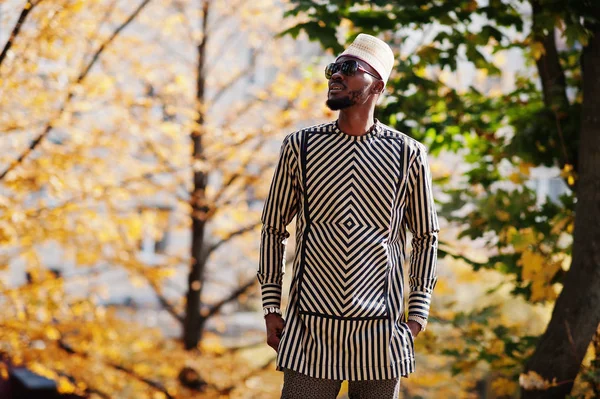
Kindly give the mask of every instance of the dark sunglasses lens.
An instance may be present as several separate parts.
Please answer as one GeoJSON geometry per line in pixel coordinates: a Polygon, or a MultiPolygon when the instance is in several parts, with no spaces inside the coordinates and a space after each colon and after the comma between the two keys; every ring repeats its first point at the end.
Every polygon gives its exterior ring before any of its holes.
{"type": "Polygon", "coordinates": [[[343,63],[341,67],[342,73],[347,76],[353,76],[356,72],[358,68],[358,64],[356,61],[352,60],[348,60],[343,63]]]}
{"type": "Polygon", "coordinates": [[[337,71],[341,70],[342,73],[347,76],[351,76],[355,75],[355,74],[358,69],[358,63],[353,60],[349,60],[342,63],[330,63],[325,69],[325,75],[327,79],[330,79],[337,71]]]}
{"type": "Polygon", "coordinates": [[[338,70],[338,65],[334,63],[330,63],[325,69],[325,75],[327,79],[330,79],[333,74],[338,70]]]}

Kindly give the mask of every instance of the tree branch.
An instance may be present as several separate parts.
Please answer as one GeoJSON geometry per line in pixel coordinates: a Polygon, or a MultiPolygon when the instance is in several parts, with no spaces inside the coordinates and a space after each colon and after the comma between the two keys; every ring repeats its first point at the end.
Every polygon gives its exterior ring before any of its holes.
{"type": "Polygon", "coordinates": [[[152,281],[146,276],[142,272],[141,274],[145,277],[149,285],[150,285],[154,292],[162,307],[178,321],[179,321],[182,325],[184,321],[184,317],[177,312],[174,307],[160,292],[160,288],[152,281]]]}
{"type": "Polygon", "coordinates": [[[232,292],[231,294],[215,304],[211,306],[210,310],[206,314],[201,316],[204,320],[208,319],[218,313],[224,305],[235,300],[243,294],[256,283],[257,280],[255,276],[254,276],[245,283],[232,292]]]}
{"type": "Polygon", "coordinates": [[[20,131],[39,127],[43,125],[42,123],[29,123],[31,124],[21,125],[13,125],[5,127],[1,129],[0,130],[0,134],[16,132],[16,131],[20,131]]]}
{"type": "Polygon", "coordinates": [[[27,17],[30,13],[42,0],[39,0],[35,2],[27,1],[22,10],[19,16],[18,20],[11,33],[8,40],[0,54],[0,65],[1,65],[19,33],[21,28],[27,17]]]}
{"type": "MultiPolygon", "coordinates": [[[[85,382],[87,386],[84,391],[87,395],[93,393],[99,396],[104,399],[111,399],[111,395],[95,388],[90,388],[89,386],[89,382],[85,382]]],[[[59,375],[65,377],[71,381],[77,381],[77,379],[73,376],[63,371],[55,369],[52,370],[58,374],[56,375],[59,375]]]]}
{"type": "MultiPolygon", "coordinates": [[[[215,150],[210,152],[219,155],[212,156],[211,160],[215,168],[218,168],[222,162],[224,162],[229,159],[225,150],[223,153],[217,153],[215,150]]],[[[256,137],[255,135],[251,134],[247,134],[246,136],[234,143],[229,144],[228,148],[234,147],[238,147],[250,141],[256,137]]],[[[229,126],[221,125],[220,128],[221,132],[229,131],[233,130],[229,126]]],[[[244,111],[241,111],[247,108],[241,107],[238,109],[231,110],[235,113],[242,112],[244,111]]],[[[248,104],[248,108],[252,107],[252,104],[248,104]]],[[[207,149],[211,149],[208,146],[207,149]]]]}
{"type": "MultiPolygon", "coordinates": [[[[245,36],[238,30],[233,30],[220,42],[226,43],[228,48],[240,48],[240,40],[245,36]]],[[[209,62],[211,63],[207,63],[205,68],[207,76],[211,76],[219,64],[220,58],[216,57],[209,62]]],[[[227,50],[221,49],[221,51],[220,53],[227,50]]],[[[219,73],[219,71],[216,72],[219,73]]]]}
{"type": "Polygon", "coordinates": [[[116,7],[117,0],[111,0],[111,1],[99,22],[98,22],[95,33],[93,37],[89,37],[87,41],[87,45],[86,49],[84,53],[85,55],[82,60],[83,65],[85,60],[88,56],[88,51],[93,47],[94,43],[100,36],[100,32],[105,23],[109,20],[113,13],[116,7]]]}
{"type": "MultiPolygon", "coordinates": [[[[132,370],[124,366],[111,362],[103,361],[104,364],[114,369],[121,371],[138,380],[163,393],[167,399],[174,399],[168,392],[166,388],[160,383],[141,376],[137,374],[132,370]]],[[[84,352],[80,352],[75,349],[67,343],[66,343],[62,338],[58,340],[58,346],[66,352],[72,354],[80,356],[84,358],[88,358],[89,354],[84,352]]]]}
{"type": "MultiPolygon", "coordinates": [[[[222,27],[231,26],[225,22],[234,13],[229,13],[220,15],[218,19],[214,20],[211,24],[210,28],[206,30],[208,34],[215,35],[215,29],[222,27]]],[[[234,2],[230,0],[228,6],[229,10],[239,10],[245,0],[238,0],[234,2]]],[[[223,42],[227,44],[227,41],[223,42]]]]}
{"type": "MultiPolygon", "coordinates": [[[[174,318],[182,324],[184,323],[184,317],[177,312],[174,306],[170,303],[168,299],[162,295],[160,288],[149,276],[145,274],[142,268],[136,267],[131,267],[124,266],[128,269],[133,269],[133,271],[144,278],[152,289],[160,303],[167,312],[174,318]]],[[[122,242],[127,242],[125,235],[121,229],[117,229],[117,230],[122,242]]],[[[119,263],[121,261],[119,259],[115,259],[115,263],[119,263]]],[[[126,251],[131,253],[133,252],[130,248],[126,251]]]]}
{"type": "Polygon", "coordinates": [[[184,18],[186,23],[186,32],[188,36],[188,40],[193,43],[195,41],[194,38],[194,34],[193,30],[192,25],[187,12],[186,11],[185,5],[182,1],[178,0],[176,0],[172,3],[174,7],[184,18]]]}
{"type": "MultiPolygon", "coordinates": [[[[94,55],[91,60],[77,78],[75,83],[78,84],[82,82],[107,46],[113,41],[124,28],[128,26],[141,11],[151,0],[144,0],[129,17],[126,21],[121,24],[113,33],[99,48],[94,55]]],[[[0,180],[3,180],[9,172],[22,163],[27,156],[42,142],[53,129],[52,121],[50,121],[40,135],[35,139],[31,143],[27,149],[0,174],[0,180]]],[[[56,119],[62,114],[74,96],[74,92],[70,90],[65,101],[58,111],[56,119]]]]}
{"type": "Polygon", "coordinates": [[[256,66],[256,55],[257,54],[253,53],[249,62],[249,64],[246,68],[242,70],[221,87],[210,100],[211,104],[215,104],[225,92],[244,77],[248,75],[256,66]]]}
{"type": "Polygon", "coordinates": [[[208,252],[210,254],[222,245],[226,243],[237,236],[241,235],[253,230],[262,223],[258,222],[243,227],[237,230],[232,232],[230,235],[223,239],[213,244],[209,247],[208,252]]]}
{"type": "Polygon", "coordinates": [[[120,33],[123,30],[128,26],[147,5],[151,0],[143,0],[142,2],[135,10],[112,34],[107,40],[103,42],[91,59],[86,68],[82,71],[77,80],[76,83],[81,83],[85,78],[102,53],[103,53],[106,48],[120,33]]]}
{"type": "MultiPolygon", "coordinates": [[[[183,169],[169,169],[158,170],[144,173],[138,176],[134,176],[123,180],[117,184],[108,186],[100,187],[102,191],[98,194],[92,197],[97,200],[103,198],[103,196],[108,194],[110,190],[117,189],[122,189],[126,187],[130,184],[142,181],[147,181],[155,175],[166,173],[175,173],[183,169]]],[[[39,217],[43,211],[44,212],[52,210],[56,210],[62,207],[69,206],[76,202],[82,201],[88,198],[89,193],[85,192],[71,197],[59,204],[51,207],[43,207],[25,212],[28,217],[39,217]]]]}
{"type": "MultiPolygon", "coordinates": [[[[213,197],[211,201],[216,204],[221,198],[225,192],[238,178],[243,175],[239,172],[238,172],[231,175],[227,181],[223,184],[221,188],[213,197]]],[[[254,148],[252,149],[253,153],[257,153],[259,149],[263,146],[265,142],[264,140],[260,140],[254,148]]],[[[245,170],[250,163],[252,159],[249,157],[241,166],[240,164],[239,170],[245,170]]],[[[219,162],[223,160],[220,158],[219,162]]]]}
{"type": "Polygon", "coordinates": [[[247,343],[239,346],[233,347],[228,347],[227,350],[220,354],[220,357],[227,355],[235,354],[236,353],[244,350],[253,349],[260,347],[262,347],[265,343],[263,339],[260,340],[255,342],[253,342],[247,343]]]}

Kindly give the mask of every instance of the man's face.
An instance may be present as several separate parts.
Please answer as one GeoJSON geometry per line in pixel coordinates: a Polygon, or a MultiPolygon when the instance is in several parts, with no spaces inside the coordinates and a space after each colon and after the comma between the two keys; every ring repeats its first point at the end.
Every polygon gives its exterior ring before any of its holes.
{"type": "MultiPolygon", "coordinates": [[[[329,80],[328,98],[325,104],[332,110],[338,110],[350,107],[357,104],[365,104],[372,94],[373,85],[377,84],[382,81],[358,69],[353,76],[346,76],[340,71],[333,74],[329,80]]],[[[378,74],[373,68],[366,63],[353,57],[347,56],[342,56],[336,61],[339,63],[349,60],[354,60],[358,62],[361,67],[376,75],[378,74]]]]}

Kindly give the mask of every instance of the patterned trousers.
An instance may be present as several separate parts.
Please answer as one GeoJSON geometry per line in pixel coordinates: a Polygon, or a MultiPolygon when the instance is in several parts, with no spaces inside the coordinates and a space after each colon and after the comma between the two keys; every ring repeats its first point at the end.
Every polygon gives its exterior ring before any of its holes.
{"type": "MultiPolygon", "coordinates": [[[[284,384],[281,399],[335,399],[340,389],[342,382],[341,380],[334,380],[314,378],[285,368],[284,373],[284,384]]],[[[395,399],[399,398],[400,378],[396,379],[356,381],[348,381],[348,393],[349,399],[395,399]]]]}

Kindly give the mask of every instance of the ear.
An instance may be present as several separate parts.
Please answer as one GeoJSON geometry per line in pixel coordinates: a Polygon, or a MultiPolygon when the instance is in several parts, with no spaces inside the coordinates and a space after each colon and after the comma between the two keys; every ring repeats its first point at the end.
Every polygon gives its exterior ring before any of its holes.
{"type": "Polygon", "coordinates": [[[378,80],[374,82],[374,83],[371,87],[371,93],[375,94],[379,94],[383,93],[385,86],[383,82],[384,81],[378,80]]]}

